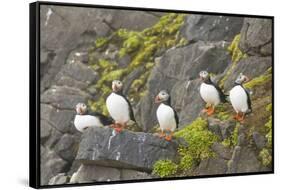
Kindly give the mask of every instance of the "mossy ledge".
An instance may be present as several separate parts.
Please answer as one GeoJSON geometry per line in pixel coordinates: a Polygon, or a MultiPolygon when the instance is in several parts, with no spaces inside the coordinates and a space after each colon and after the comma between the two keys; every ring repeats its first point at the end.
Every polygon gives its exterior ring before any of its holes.
{"type": "Polygon", "coordinates": [[[251,89],[255,87],[255,86],[259,86],[262,85],[268,81],[271,80],[272,76],[272,67],[270,67],[264,74],[252,79],[253,80],[251,80],[244,85],[245,87],[251,89]]]}
{"type": "MultiPolygon", "coordinates": [[[[178,149],[179,159],[178,163],[173,163],[173,167],[169,168],[172,171],[168,172],[166,171],[168,167],[160,167],[158,166],[164,163],[168,162],[164,160],[160,160],[155,163],[153,173],[161,177],[165,177],[170,176],[176,173],[181,173],[189,171],[195,166],[199,164],[201,160],[210,158],[216,155],[211,149],[211,145],[218,141],[218,137],[210,131],[208,129],[208,124],[206,120],[200,117],[198,118],[188,125],[174,134],[175,138],[182,138],[188,143],[188,147],[180,146],[178,149]],[[163,176],[163,173],[169,174],[163,176]]],[[[171,162],[173,161],[169,161],[169,163],[171,162]]]]}
{"type": "Polygon", "coordinates": [[[122,28],[113,33],[109,38],[98,38],[89,50],[89,62],[93,69],[99,73],[101,77],[97,83],[93,86],[98,94],[99,100],[87,102],[93,110],[101,110],[104,114],[108,114],[105,105],[105,99],[111,91],[111,81],[115,79],[123,80],[129,74],[133,71],[139,68],[143,68],[143,73],[132,81],[128,96],[133,102],[137,102],[146,93],[138,93],[141,92],[146,92],[146,88],[145,84],[154,65],[154,57],[159,56],[159,52],[163,52],[172,47],[182,46],[187,44],[187,40],[183,38],[179,37],[179,30],[183,24],[186,14],[179,14],[172,13],[162,16],[156,24],[149,28],[144,29],[143,31],[132,31],[122,28]],[[125,67],[120,68],[116,61],[101,59],[97,60],[95,56],[95,51],[106,51],[109,44],[114,44],[118,49],[118,57],[121,58],[128,54],[131,58],[130,63],[125,67]]]}

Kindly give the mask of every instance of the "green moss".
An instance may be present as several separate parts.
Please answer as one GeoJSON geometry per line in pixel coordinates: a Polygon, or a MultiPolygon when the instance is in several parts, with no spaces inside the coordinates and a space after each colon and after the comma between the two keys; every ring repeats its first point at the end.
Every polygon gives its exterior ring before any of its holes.
{"type": "Polygon", "coordinates": [[[238,136],[239,124],[237,124],[235,128],[229,137],[223,140],[221,143],[223,146],[228,147],[236,146],[238,143],[238,136]]]}
{"type": "Polygon", "coordinates": [[[251,89],[257,86],[263,85],[265,83],[270,80],[271,80],[272,76],[272,72],[270,68],[269,70],[267,70],[264,74],[257,77],[251,80],[244,85],[247,88],[251,89]]]}
{"type": "Polygon", "coordinates": [[[218,137],[208,130],[207,125],[207,121],[199,117],[190,124],[174,134],[175,137],[180,137],[185,139],[189,145],[186,151],[187,152],[192,156],[195,161],[200,161],[200,160],[208,158],[214,155],[213,151],[210,148],[211,145],[218,140],[218,137]]]}
{"type": "Polygon", "coordinates": [[[103,101],[105,100],[103,99],[96,101],[89,100],[88,102],[88,106],[89,106],[91,110],[100,110],[98,111],[104,114],[107,115],[108,113],[106,106],[103,101]]]}
{"type": "Polygon", "coordinates": [[[183,148],[185,147],[180,147],[178,150],[178,152],[181,157],[179,165],[178,169],[179,168],[181,170],[189,170],[194,166],[195,162],[195,161],[192,155],[188,150],[189,149],[183,148]]]}
{"type": "Polygon", "coordinates": [[[168,177],[176,173],[177,172],[177,168],[178,166],[170,160],[160,160],[156,162],[153,166],[153,172],[151,172],[155,175],[157,175],[161,177],[168,177]]]}
{"type": "Polygon", "coordinates": [[[237,34],[234,38],[229,47],[227,48],[230,53],[231,53],[232,57],[232,62],[235,63],[236,63],[244,57],[246,56],[246,54],[242,54],[244,53],[239,49],[239,45],[241,36],[241,34],[237,34]]]}
{"type": "Polygon", "coordinates": [[[99,73],[101,77],[94,87],[95,87],[98,93],[97,97],[102,97],[96,102],[92,102],[91,107],[95,107],[97,109],[104,109],[105,99],[110,92],[111,85],[111,81],[115,79],[123,80],[127,75],[138,68],[143,67],[145,68],[143,73],[137,78],[133,82],[128,95],[132,100],[137,101],[146,94],[146,82],[154,65],[154,58],[159,50],[167,49],[179,44],[182,45],[187,43],[184,38],[179,38],[179,30],[184,22],[185,14],[180,14],[170,13],[172,14],[167,14],[161,17],[159,21],[154,25],[141,31],[133,31],[121,28],[112,34],[110,38],[100,38],[96,40],[95,45],[89,49],[89,62],[93,69],[99,73]],[[106,48],[111,43],[119,49],[118,54],[120,58],[128,54],[131,58],[131,62],[124,68],[118,68],[118,64],[113,61],[104,59],[96,60],[95,55],[97,48],[100,47],[106,48]]]}
{"type": "Polygon", "coordinates": [[[216,106],[216,114],[215,116],[222,121],[223,121],[227,120],[231,118],[231,115],[229,114],[229,110],[227,110],[227,108],[225,104],[220,104],[216,106]]]}
{"type": "Polygon", "coordinates": [[[265,125],[266,130],[267,132],[266,136],[267,140],[267,146],[271,148],[272,146],[272,116],[270,116],[268,121],[265,125]]]}
{"type": "Polygon", "coordinates": [[[272,110],[272,103],[268,104],[266,107],[266,111],[271,112],[272,110]]]}
{"type": "Polygon", "coordinates": [[[103,46],[108,42],[108,38],[100,37],[101,38],[97,38],[95,42],[95,46],[98,48],[102,47],[103,46]]]}
{"type": "Polygon", "coordinates": [[[263,165],[265,166],[269,166],[272,162],[272,156],[269,150],[265,148],[264,148],[260,151],[259,155],[259,159],[260,158],[263,165]]]}

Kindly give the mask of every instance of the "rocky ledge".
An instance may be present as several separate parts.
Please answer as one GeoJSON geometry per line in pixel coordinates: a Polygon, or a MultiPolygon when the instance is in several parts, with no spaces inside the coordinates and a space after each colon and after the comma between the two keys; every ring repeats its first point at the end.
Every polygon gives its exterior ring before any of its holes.
{"type": "Polygon", "coordinates": [[[152,134],[140,132],[133,132],[125,130],[120,133],[114,132],[116,131],[108,127],[102,128],[90,128],[86,130],[82,136],[78,152],[76,159],[77,160],[84,164],[87,164],[103,166],[118,168],[129,169],[134,169],[134,170],[150,172],[153,168],[153,164],[158,160],[168,159],[172,160],[175,159],[177,153],[178,143],[174,140],[169,142],[156,136],[152,134]]]}

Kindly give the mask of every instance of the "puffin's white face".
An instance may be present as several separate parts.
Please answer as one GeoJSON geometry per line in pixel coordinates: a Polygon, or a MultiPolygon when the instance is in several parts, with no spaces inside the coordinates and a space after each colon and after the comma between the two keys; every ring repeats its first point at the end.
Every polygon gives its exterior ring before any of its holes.
{"type": "Polygon", "coordinates": [[[249,78],[246,76],[242,74],[244,73],[240,73],[238,77],[235,81],[235,83],[240,84],[241,84],[245,83],[249,81],[249,78]]]}
{"type": "Polygon", "coordinates": [[[78,103],[76,106],[76,110],[77,114],[82,115],[87,111],[87,107],[86,104],[82,103],[78,103]]]}
{"type": "Polygon", "coordinates": [[[159,93],[155,98],[155,103],[160,103],[168,100],[170,96],[169,95],[167,91],[163,90],[159,92],[159,93]]]}
{"type": "Polygon", "coordinates": [[[117,92],[121,90],[122,90],[123,84],[122,82],[118,80],[114,80],[112,83],[112,88],[113,92],[117,92]]]}
{"type": "Polygon", "coordinates": [[[204,81],[205,80],[209,77],[209,73],[206,71],[201,71],[199,74],[200,79],[204,81]]]}

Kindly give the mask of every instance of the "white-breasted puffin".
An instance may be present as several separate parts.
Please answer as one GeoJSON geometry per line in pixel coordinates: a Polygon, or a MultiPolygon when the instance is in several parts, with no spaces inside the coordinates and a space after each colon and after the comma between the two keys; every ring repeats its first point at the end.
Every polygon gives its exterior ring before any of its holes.
{"type": "Polygon", "coordinates": [[[122,88],[123,86],[122,82],[118,80],[114,80],[112,83],[112,93],[107,97],[106,101],[106,105],[109,113],[116,123],[111,126],[118,132],[121,132],[124,127],[131,121],[135,122],[135,120],[133,110],[129,101],[126,97],[122,92],[122,88]]]}
{"type": "Polygon", "coordinates": [[[76,115],[74,120],[74,124],[77,130],[78,130],[81,132],[83,132],[86,128],[93,127],[100,127],[108,125],[110,125],[114,122],[113,121],[112,119],[107,117],[102,114],[97,112],[93,112],[88,110],[86,104],[82,103],[78,103],[76,106],[76,115]]]}
{"type": "Polygon", "coordinates": [[[215,106],[222,102],[226,102],[226,98],[225,95],[219,87],[214,83],[212,81],[210,78],[209,73],[206,71],[201,71],[199,74],[200,78],[202,81],[201,85],[200,86],[200,93],[201,97],[204,101],[206,104],[206,106],[203,112],[206,112],[208,116],[212,115],[213,114],[215,110],[215,106]]]}
{"type": "Polygon", "coordinates": [[[165,138],[167,141],[171,141],[173,133],[176,128],[178,128],[178,125],[179,121],[178,116],[175,110],[171,107],[170,100],[170,96],[167,91],[163,90],[158,93],[158,94],[155,98],[155,103],[160,103],[160,104],[156,112],[157,118],[158,121],[160,126],[161,132],[159,135],[160,138],[165,137],[165,138]],[[168,132],[169,134],[166,133],[168,132]]]}
{"type": "Polygon", "coordinates": [[[234,119],[239,120],[237,121],[243,122],[246,113],[250,113],[252,111],[251,104],[250,96],[247,90],[243,87],[243,83],[245,83],[249,81],[249,78],[241,73],[240,73],[238,77],[235,81],[235,86],[230,90],[229,95],[230,101],[236,113],[236,114],[234,117],[234,119]]]}

